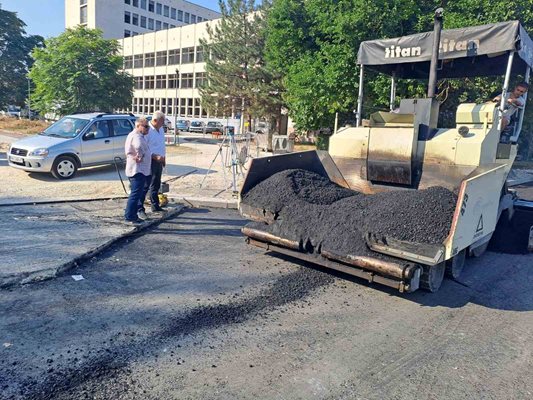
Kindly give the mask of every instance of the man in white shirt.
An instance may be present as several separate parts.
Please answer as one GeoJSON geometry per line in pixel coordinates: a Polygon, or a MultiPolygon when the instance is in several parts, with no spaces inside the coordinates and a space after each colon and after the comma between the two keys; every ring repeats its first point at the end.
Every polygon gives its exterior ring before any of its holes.
{"type": "MultiPolygon", "coordinates": [[[[147,183],[146,191],[149,195],[152,212],[159,212],[164,211],[161,207],[159,201],[159,192],[161,184],[161,178],[164,166],[166,165],[166,155],[165,138],[163,126],[165,122],[165,117],[164,113],[160,111],[156,111],[153,115],[151,120],[149,123],[149,131],[146,138],[152,155],[151,164],[151,181],[147,183]]],[[[139,211],[140,218],[147,218],[142,205],[139,211]]]]}
{"type": "Polygon", "coordinates": [[[128,176],[130,183],[130,192],[125,211],[125,220],[130,223],[136,224],[144,222],[138,216],[139,204],[144,197],[145,193],[145,188],[150,181],[152,155],[147,142],[146,137],[149,131],[148,121],[144,118],[139,118],[136,122],[135,129],[129,133],[125,143],[126,165],[126,176],[128,176]]]}

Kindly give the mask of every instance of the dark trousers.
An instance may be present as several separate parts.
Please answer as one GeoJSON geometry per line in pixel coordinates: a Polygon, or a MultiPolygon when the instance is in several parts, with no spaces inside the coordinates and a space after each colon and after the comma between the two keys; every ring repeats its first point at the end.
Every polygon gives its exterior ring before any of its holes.
{"type": "Polygon", "coordinates": [[[163,163],[159,162],[155,160],[152,160],[151,165],[151,179],[146,181],[146,185],[144,193],[141,204],[139,210],[144,210],[143,202],[148,192],[152,208],[160,208],[159,197],[159,192],[161,185],[161,179],[163,168],[163,163]]]}
{"type": "Polygon", "coordinates": [[[146,182],[150,182],[150,177],[145,176],[141,173],[136,173],[133,177],[129,177],[130,185],[130,192],[127,203],[125,211],[125,219],[132,221],[137,220],[137,216],[138,206],[139,202],[144,198],[145,193],[146,182]]]}

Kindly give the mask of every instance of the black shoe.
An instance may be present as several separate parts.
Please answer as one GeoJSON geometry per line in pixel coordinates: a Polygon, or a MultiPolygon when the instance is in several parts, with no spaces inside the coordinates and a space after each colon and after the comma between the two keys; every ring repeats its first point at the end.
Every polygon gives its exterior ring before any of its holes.
{"type": "Polygon", "coordinates": [[[151,208],[152,212],[164,212],[165,210],[159,206],[152,206],[151,208]]]}

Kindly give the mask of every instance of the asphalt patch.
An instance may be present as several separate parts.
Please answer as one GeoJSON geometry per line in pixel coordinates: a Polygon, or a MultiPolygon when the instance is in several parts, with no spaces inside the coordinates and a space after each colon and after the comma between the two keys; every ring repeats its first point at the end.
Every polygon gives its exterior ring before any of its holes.
{"type": "Polygon", "coordinates": [[[257,316],[263,316],[277,308],[308,297],[312,292],[334,282],[334,278],[326,273],[307,268],[300,268],[294,272],[282,276],[257,294],[240,300],[199,306],[169,321],[152,335],[141,339],[133,339],[96,351],[94,355],[72,363],[68,369],[58,369],[50,368],[45,379],[39,382],[35,380],[25,383],[21,396],[28,400],[77,399],[128,399],[149,398],[149,388],[146,393],[140,393],[143,383],[134,380],[129,366],[141,356],[145,356],[160,348],[164,340],[174,337],[182,337],[230,325],[242,323],[257,316]]]}

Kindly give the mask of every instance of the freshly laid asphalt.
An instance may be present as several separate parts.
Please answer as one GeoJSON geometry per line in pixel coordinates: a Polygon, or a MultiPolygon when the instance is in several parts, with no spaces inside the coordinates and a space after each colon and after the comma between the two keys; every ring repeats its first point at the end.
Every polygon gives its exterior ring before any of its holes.
{"type": "Polygon", "coordinates": [[[533,260],[531,255],[485,254],[482,258],[469,260],[460,282],[446,280],[438,293],[401,294],[357,279],[322,271],[294,260],[270,255],[246,244],[239,230],[245,223],[234,210],[191,209],[167,221],[122,239],[100,254],[55,279],[0,290],[0,399],[390,399],[471,399],[524,399],[533,397],[533,363],[531,339],[533,332],[533,260]],[[84,276],[76,282],[71,275],[84,276]]]}

